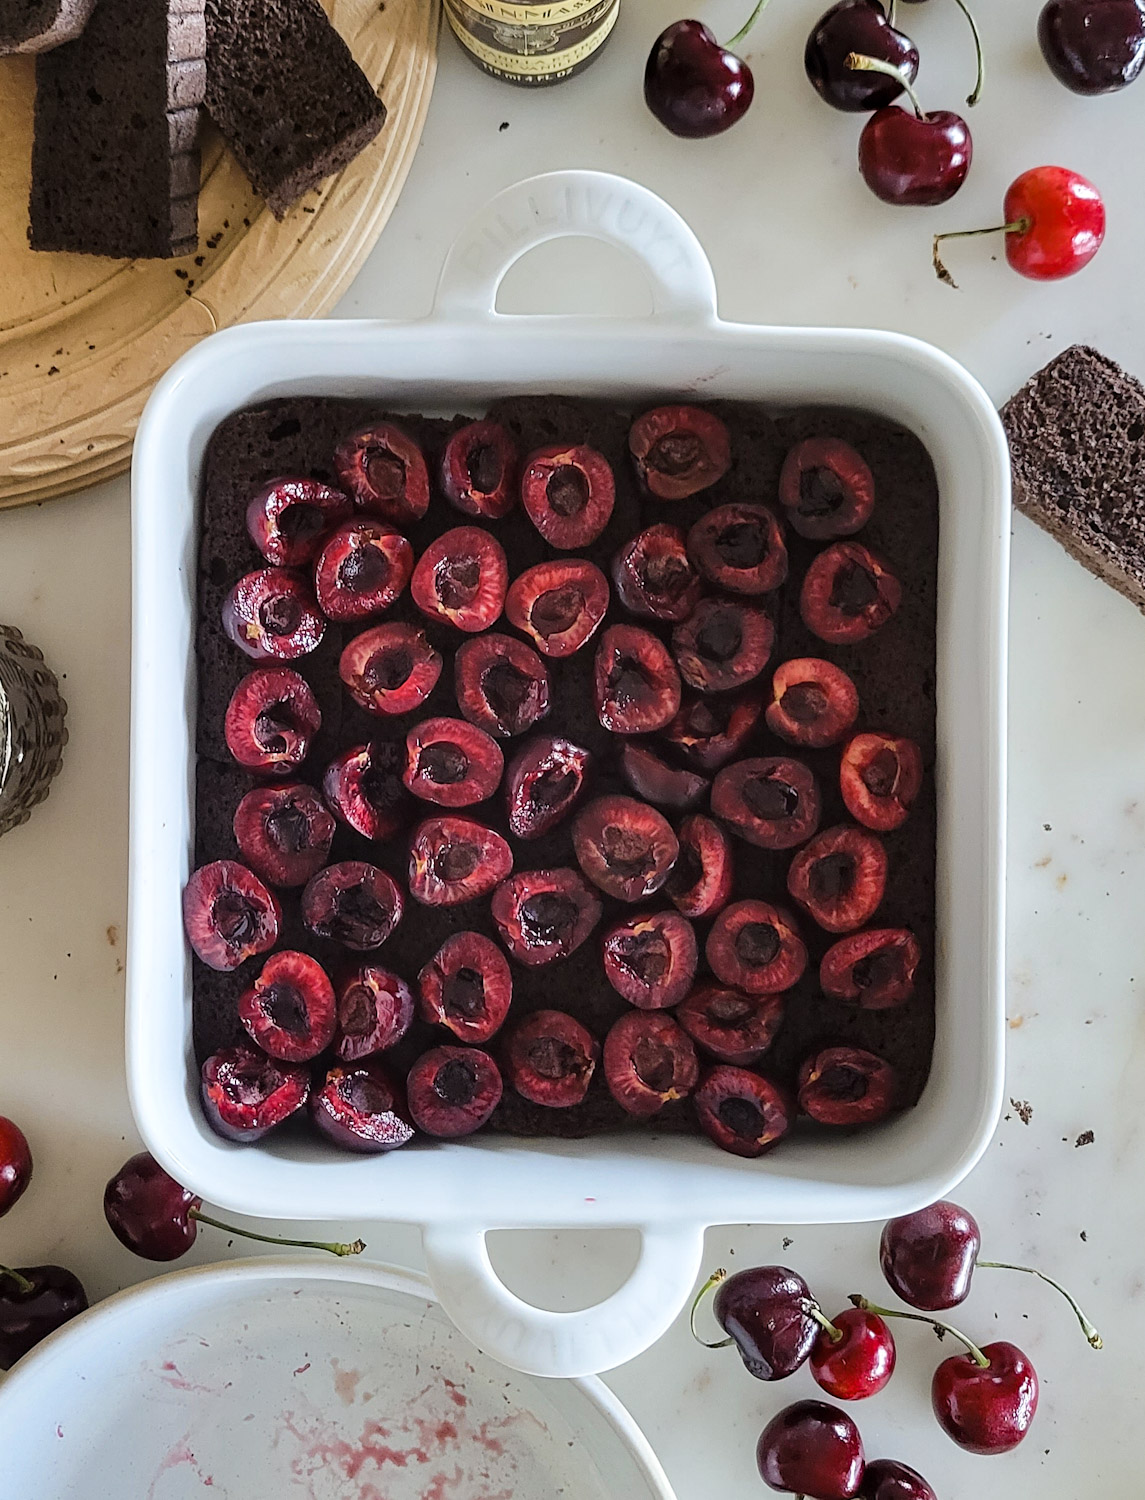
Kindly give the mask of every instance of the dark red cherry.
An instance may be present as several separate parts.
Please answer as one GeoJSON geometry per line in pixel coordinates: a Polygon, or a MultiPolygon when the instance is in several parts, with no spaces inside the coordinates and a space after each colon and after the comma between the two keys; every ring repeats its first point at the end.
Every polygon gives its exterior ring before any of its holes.
{"type": "Polygon", "coordinates": [[[535,450],[526,460],[521,479],[522,504],[537,530],[550,545],[564,551],[585,547],[600,537],[611,517],[615,500],[615,484],[611,468],[604,456],[590,447],[556,445],[535,450]]]}
{"type": "Polygon", "coordinates": [[[785,1003],[779,994],[751,995],[730,986],[709,982],[697,987],[676,1010],[676,1018],[697,1045],[717,1060],[745,1069],[757,1062],[770,1046],[783,1020],[785,1003]]]}
{"type": "Polygon", "coordinates": [[[640,742],[628,742],[623,745],[620,754],[620,770],[627,784],[638,797],[660,806],[683,809],[695,806],[705,798],[710,785],[707,778],[687,769],[671,766],[645,744],[640,742]]]}
{"type": "Polygon", "coordinates": [[[543,965],[568,956],[583,944],[601,920],[602,906],[598,896],[577,871],[565,868],[517,873],[501,883],[492,894],[491,913],[503,942],[518,961],[531,967],[543,965]]]}
{"type": "Polygon", "coordinates": [[[455,508],[469,515],[497,520],[508,514],[516,502],[519,456],[515,440],[501,424],[489,419],[470,423],[454,432],[445,447],[441,467],[442,490],[455,508]]]}
{"type": "Polygon", "coordinates": [[[410,580],[414,565],[413,550],[406,538],[383,523],[364,516],[341,525],[324,543],[315,566],[315,589],[318,605],[329,619],[340,622],[361,620],[384,611],[397,600],[410,580]]]}
{"type": "Polygon", "coordinates": [[[183,893],[183,916],[186,935],[196,955],[213,970],[233,971],[247,959],[270,950],[277,943],[282,913],[278,900],[255,874],[237,861],[220,860],[198,868],[190,877],[183,893]]]}
{"type": "Polygon", "coordinates": [[[336,1007],[333,987],[324,969],[312,958],[301,952],[282,950],[270,955],[251,988],[242,993],[238,1003],[239,1019],[255,1044],[271,1056],[287,1062],[309,1061],[333,1042],[336,1025],[336,1007]]]}
{"type": "Polygon", "coordinates": [[[628,1113],[640,1118],[651,1118],[667,1104],[686,1098],[695,1088],[699,1075],[699,1066],[692,1041],[676,1021],[662,1012],[635,1010],[622,1015],[610,1029],[604,1043],[603,1058],[605,1078],[612,1096],[628,1113]]]}
{"type": "Polygon", "coordinates": [[[781,474],[779,495],[787,520],[800,535],[813,540],[827,540],[852,535],[863,527],[869,519],[874,505],[874,481],[869,466],[853,447],[839,439],[827,437],[810,437],[796,444],[787,454],[781,474]]]}
{"type": "Polygon", "coordinates": [[[261,1139],[305,1105],[310,1089],[309,1071],[306,1067],[274,1060],[254,1048],[241,1046],[221,1050],[206,1059],[201,1068],[201,1099],[205,1118],[212,1129],[223,1138],[239,1144],[251,1144],[261,1139]]]}
{"type": "Polygon", "coordinates": [[[786,580],[788,569],[788,558],[779,523],[773,512],[764,506],[734,503],[712,509],[693,525],[687,536],[688,556],[701,574],[717,586],[738,594],[755,595],[773,591],[786,580]]]}
{"type": "Polygon", "coordinates": [[[252,496],[246,511],[247,530],[254,545],[272,566],[300,567],[312,561],[320,549],[323,536],[333,527],[348,519],[354,510],[349,496],[315,480],[304,477],[285,477],[271,481],[252,496]]]}
{"type": "Polygon", "coordinates": [[[523,733],[548,714],[550,699],[549,676],[542,660],[532,648],[510,636],[494,632],[463,642],[456,651],[454,661],[456,698],[462,714],[473,724],[492,735],[507,737],[523,733]]]}
{"type": "Polygon", "coordinates": [[[926,1480],[912,1468],[895,1460],[882,1460],[872,1461],[866,1465],[862,1486],[859,1493],[862,1500],[938,1500],[936,1493],[926,1480]]]}
{"type": "Polygon", "coordinates": [[[837,1408],[821,1401],[803,1400],[786,1407],[767,1423],[757,1444],[757,1463],[764,1482],[773,1489],[797,1494],[809,1500],[850,1500],[858,1494],[864,1470],[864,1453],[860,1432],[851,1418],[837,1408]]]}
{"type": "Polygon", "coordinates": [[[594,694],[598,717],[603,727],[616,734],[638,734],[654,732],[667,726],[679,710],[681,698],[680,674],[666,647],[658,638],[642,628],[626,625],[613,625],[605,631],[597,647],[594,662],[594,694]]]}
{"type": "MultiPolygon", "coordinates": [[[[731,466],[730,435],[724,422],[713,414],[696,406],[670,405],[652,409],[636,419],[630,429],[628,442],[638,476],[646,490],[656,498],[668,500],[684,499],[709,488],[723,478],[731,466]]],[[[650,529],[651,533],[680,535],[678,529],[658,526],[650,529]]],[[[699,23],[681,22],[680,27],[693,27],[699,23]]]]}
{"type": "Polygon", "coordinates": [[[864,113],[892,103],[903,91],[903,84],[889,75],[847,68],[847,59],[852,52],[874,57],[904,71],[912,83],[919,68],[919,53],[909,37],[895,28],[878,0],[839,0],[820,18],[807,39],[804,56],[805,73],[821,98],[838,110],[864,113]]]}
{"type": "Polygon", "coordinates": [[[0,1218],[8,1213],[25,1191],[32,1176],[33,1164],[29,1146],[23,1131],[9,1118],[0,1115],[0,1218]]]}
{"type": "Polygon", "coordinates": [[[702,693],[725,692],[742,687],[760,675],[770,659],[775,633],[773,622],[763,609],[735,600],[710,598],[701,600],[688,620],[676,625],[672,633],[672,652],[684,682],[702,693]]]}
{"type": "Polygon", "coordinates": [[[795,855],[788,872],[788,892],[827,932],[838,933],[855,931],[870,921],[882,900],[886,886],[887,856],[881,843],[873,834],[845,825],[822,831],[795,855]]]}
{"type": "Polygon", "coordinates": [[[871,191],[882,200],[895,205],[932,206],[947,202],[961,187],[970,169],[973,148],[971,134],[963,117],[945,110],[920,114],[892,105],[878,110],[865,124],[859,139],[859,170],[871,191]]]}
{"type": "Polygon", "coordinates": [[[368,951],[381,946],[392,933],[402,918],[404,902],[401,890],[388,874],[372,865],[361,861],[346,861],[328,866],[308,882],[301,896],[301,913],[304,923],[316,936],[338,942],[354,951],[368,951]]]}
{"type": "Polygon", "coordinates": [[[932,1405],[936,1418],[950,1437],[964,1450],[985,1456],[1007,1452],[1018,1446],[1026,1436],[1035,1417],[1039,1393],[1038,1377],[1031,1361],[1018,1347],[1004,1340],[983,1345],[980,1351],[988,1363],[983,1368],[970,1353],[952,1355],[939,1364],[932,1379],[932,1405]]]}
{"type": "Polygon", "coordinates": [[[451,624],[463,631],[473,633],[488,629],[501,616],[508,586],[508,567],[503,548],[488,532],[477,526],[462,526],[446,532],[430,544],[418,560],[411,579],[411,594],[416,605],[428,618],[451,624]]]}
{"type": "Polygon", "coordinates": [[[678,831],[679,854],[664,889],[678,910],[688,918],[712,917],[725,906],[730,897],[734,881],[734,857],[730,839],[721,826],[704,815],[693,815],[683,820],[678,831]]]}
{"type": "Polygon", "coordinates": [[[788,1133],[794,1121],[794,1106],[785,1092],[768,1080],[744,1068],[722,1065],[710,1070],[703,1079],[694,1097],[697,1121],[706,1135],[726,1152],[747,1158],[757,1158],[763,1155],[788,1133]]]}
{"type": "Polygon", "coordinates": [[[869,929],[843,938],[827,951],[820,964],[820,985],[826,995],[858,1004],[862,1009],[877,1010],[892,1008],[906,1003],[914,993],[914,976],[921,958],[918,941],[909,930],[902,928],[869,929]]]}
{"type": "Polygon", "coordinates": [[[465,720],[431,717],[412,727],[406,736],[407,762],[403,778],[406,788],[420,799],[450,808],[466,807],[485,800],[495,792],[502,778],[504,763],[500,747],[488,734],[465,720]]]}
{"type": "Polygon", "coordinates": [[[484,824],[462,816],[454,815],[427,819],[417,826],[411,840],[408,879],[411,896],[422,904],[435,907],[457,905],[491,893],[497,884],[513,871],[513,856],[509,845],[501,835],[484,824]]]}
{"type": "Polygon", "coordinates": [[[894,1106],[897,1089],[897,1079],[894,1069],[882,1059],[861,1049],[846,1047],[826,1048],[804,1062],[799,1071],[798,1101],[800,1109],[818,1123],[830,1126],[855,1126],[872,1124],[885,1117],[894,1106]]]}
{"type": "MultiPolygon", "coordinates": [[[[763,1266],[743,1270],[722,1281],[716,1292],[712,1308],[717,1321],[734,1342],[748,1372],[756,1378],[768,1382],[787,1378],[807,1361],[819,1328],[807,1311],[815,1305],[806,1282],[796,1273],[784,1266],[763,1266]]],[[[716,1069],[715,1073],[733,1073],[733,1069],[716,1069]]]]}
{"type": "Polygon", "coordinates": [[[255,661],[288,661],[309,654],[321,643],[327,622],[318,610],[310,584],[297,574],[283,568],[265,568],[247,574],[234,585],[224,601],[221,615],[224,631],[236,646],[255,661]]]}
{"type": "Polygon", "coordinates": [[[713,784],[711,806],[714,814],[732,827],[741,838],[758,847],[775,850],[789,849],[806,842],[818,828],[821,808],[819,789],[813,773],[801,762],[787,757],[768,757],[737,762],[719,772],[713,784]]]}
{"type": "Polygon", "coordinates": [[[484,1044],[500,1029],[510,1010],[513,988],[510,966],[505,956],[493,941],[477,932],[461,931],[448,938],[430,962],[423,967],[418,977],[419,1011],[424,1021],[449,1028],[463,1043],[484,1044]]]}
{"type": "Polygon", "coordinates": [[[761,717],[762,705],[758,696],[751,692],[741,696],[730,697],[686,696],[679,712],[663,732],[664,738],[677,748],[689,762],[708,772],[717,770],[735,757],[745,747],[761,717]]]}
{"type": "Polygon", "coordinates": [[[46,1337],[88,1307],[88,1299],[81,1282],[72,1272],[56,1264],[0,1268],[0,1369],[7,1370],[46,1337]]]}
{"type": "Polygon", "coordinates": [[[612,575],[617,594],[625,608],[635,615],[661,620],[682,621],[691,614],[699,600],[703,583],[687,556],[685,534],[680,527],[668,524],[657,524],[639,533],[615,555],[612,565],[612,575]]]}
{"type": "Polygon", "coordinates": [[[863,641],[885,624],[897,610],[901,601],[901,586],[885,564],[866,548],[856,542],[837,542],[828,547],[814,559],[805,576],[800,595],[800,612],[805,625],[817,636],[833,645],[850,645],[863,641]]]}
{"type": "Polygon", "coordinates": [[[514,580],[507,593],[505,604],[506,617],[515,628],[530,635],[541,653],[551,658],[562,658],[574,654],[599,629],[609,605],[609,586],[604,574],[592,563],[578,558],[542,563],[527,569],[514,580]]]}
{"type": "Polygon", "coordinates": [[[335,829],[335,821],[316,791],[302,782],[255,788],[240,800],[233,817],[233,831],[242,858],[265,882],[280,887],[302,886],[326,863],[335,829]]]}
{"type": "Polygon", "coordinates": [[[904,823],[921,788],[923,772],[921,753],[917,744],[906,737],[874,733],[866,733],[853,736],[843,748],[840,767],[840,786],[844,802],[851,816],[866,827],[882,832],[892,831],[904,823]]]}
{"type": "Polygon", "coordinates": [[[699,951],[691,923],[676,911],[631,916],[615,922],[604,934],[602,952],[605,975],[614,989],[628,1002],[642,1010],[658,1010],[675,1006],[689,993],[695,975],[699,951]]]}
{"type": "Polygon", "coordinates": [[[342,1149],[371,1154],[386,1152],[407,1144],[414,1136],[403,1090],[377,1058],[369,1058],[355,1063],[337,1063],[329,1069],[322,1085],[311,1094],[309,1104],[311,1118],[324,1135],[342,1149]]]}
{"type": "Polygon", "coordinates": [[[321,725],[321,714],[312,689],[298,673],[288,668],[271,667],[256,669],[243,678],[234,691],[225,713],[224,730],[227,746],[235,760],[246,769],[265,775],[288,775],[300,765],[308,753],[311,741],[321,725]]]}
{"type": "Polygon", "coordinates": [[[517,1024],[508,1038],[504,1052],[504,1067],[507,1080],[517,1093],[532,1103],[552,1108],[570,1108],[584,1101],[600,1055],[600,1045],[584,1027],[565,1012],[540,1009],[517,1024]]]}
{"type": "Polygon", "coordinates": [[[414,999],[405,981],[391,971],[369,964],[362,964],[350,970],[339,985],[336,1005],[337,1021],[336,1054],[342,1061],[351,1062],[392,1048],[404,1037],[414,1018],[414,999]]]}
{"type": "Polygon", "coordinates": [[[503,1089],[501,1073],[494,1059],[486,1052],[474,1047],[441,1046],[423,1053],[414,1064],[407,1078],[408,1107],[414,1123],[423,1133],[439,1138],[457,1138],[471,1134],[486,1124],[501,1100],[503,1089]]]}
{"type": "Polygon", "coordinates": [[[342,652],[339,665],[340,677],[353,699],[366,711],[381,716],[393,716],[407,713],[424,702],[436,685],[442,670],[442,658],[429,643],[423,631],[410,624],[391,622],[366,630],[349,642],[342,652]]]}
{"type": "Polygon", "coordinates": [[[124,1246],[140,1257],[163,1263],[179,1258],[191,1247],[197,1237],[198,1225],[191,1212],[201,1207],[201,1200],[173,1179],[147,1151],[131,1156],[106,1184],[103,1202],[105,1216],[110,1228],[124,1246]]]}
{"type": "Polygon", "coordinates": [[[687,138],[711,137],[728,129],[742,117],[752,103],[755,83],[747,63],[721,45],[708,27],[697,20],[681,20],[670,25],[657,37],[645,66],[644,97],[650,111],[672,134],[687,138]]]}
{"type": "Polygon", "coordinates": [[[860,1400],[875,1395],[887,1385],[895,1368],[896,1346],[887,1322],[875,1312],[863,1308],[849,1307],[831,1319],[832,1329],[821,1328],[810,1355],[811,1372],[817,1384],[828,1394],[838,1400],[860,1400]]]}
{"type": "Polygon", "coordinates": [[[646,804],[623,795],[611,794],[593,800],[577,814],[572,831],[573,846],[580,867],[593,884],[617,899],[635,903],[653,894],[665,884],[679,851],[678,840],[665,816],[646,804]]]}
{"type": "Polygon", "coordinates": [[[777,736],[794,744],[819,749],[835,743],[853,728],[859,709],[859,697],[852,679],[836,665],[818,658],[797,658],[780,663],[774,672],[770,699],[765,716],[767,727],[777,736]]]}
{"type": "Polygon", "coordinates": [[[360,510],[377,514],[399,527],[424,517],[429,505],[429,479],[424,456],[416,443],[395,424],[383,423],[352,434],[335,450],[334,462],[341,481],[360,510]]]}
{"type": "Polygon", "coordinates": [[[1044,57],[1055,76],[1070,90],[1081,95],[1097,95],[1120,90],[1136,80],[1145,65],[1145,3],[1141,0],[1047,0],[1038,19],[1038,39],[1044,57]]]}
{"type": "Polygon", "coordinates": [[[368,839],[384,843],[394,837],[404,823],[410,804],[401,777],[405,762],[404,746],[392,741],[375,740],[366,744],[352,747],[336,757],[323,776],[323,794],[328,805],[338,818],[368,839]]]}
{"type": "Polygon", "coordinates": [[[742,900],[724,908],[717,917],[708,935],[705,952],[709,967],[721,982],[753,994],[781,993],[793,987],[803,975],[807,965],[807,950],[790,915],[770,904],[759,900],[742,900]]]}
{"type": "Polygon", "coordinates": [[[883,1273],[892,1289],[908,1304],[923,1311],[942,1311],[960,1304],[968,1295],[981,1246],[981,1235],[976,1219],[966,1210],[950,1201],[939,1201],[915,1213],[890,1220],[881,1232],[880,1257],[883,1273]]]}
{"type": "Polygon", "coordinates": [[[591,757],[588,751],[563,738],[541,735],[532,738],[524,744],[510,763],[506,780],[506,798],[510,829],[517,838],[535,839],[550,831],[567,817],[580,798],[591,757]]]}

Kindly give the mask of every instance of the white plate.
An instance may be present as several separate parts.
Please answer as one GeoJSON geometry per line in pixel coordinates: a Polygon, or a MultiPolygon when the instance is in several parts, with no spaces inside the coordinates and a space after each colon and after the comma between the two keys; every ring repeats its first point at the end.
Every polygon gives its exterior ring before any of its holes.
{"type": "Polygon", "coordinates": [[[68,1325],[20,1363],[0,1386],[0,1494],[7,1500],[308,1500],[658,1500],[674,1500],[667,1480],[642,1435],[610,1392],[596,1379],[556,1382],[514,1375],[476,1351],[456,1330],[419,1277],[364,1264],[269,1258],[204,1268],[164,1276],[114,1297],[68,1325]]]}

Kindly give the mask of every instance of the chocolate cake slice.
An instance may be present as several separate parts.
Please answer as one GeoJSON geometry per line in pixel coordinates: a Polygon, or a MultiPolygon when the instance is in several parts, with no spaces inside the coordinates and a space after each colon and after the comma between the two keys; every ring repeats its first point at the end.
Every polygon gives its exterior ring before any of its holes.
{"type": "Polygon", "coordinates": [[[0,0],[0,54],[42,52],[58,46],[79,36],[92,12],[95,0],[0,0]]]}
{"type": "Polygon", "coordinates": [[[199,186],[198,117],[206,82],[203,0],[100,0],[81,37],[38,58],[29,239],[33,249],[87,253],[124,258],[170,257],[193,251],[197,242],[197,198],[199,186]]]}
{"type": "Polygon", "coordinates": [[[1036,374],[1002,409],[1002,419],[1010,441],[1014,505],[1057,539],[1083,566],[1145,610],[1145,387],[1110,359],[1090,347],[1075,344],[1036,374]]]}
{"type": "Polygon", "coordinates": [[[279,219],[305,193],[350,163],[381,130],[387,111],[317,0],[207,0],[207,109],[256,189],[279,219]]]}

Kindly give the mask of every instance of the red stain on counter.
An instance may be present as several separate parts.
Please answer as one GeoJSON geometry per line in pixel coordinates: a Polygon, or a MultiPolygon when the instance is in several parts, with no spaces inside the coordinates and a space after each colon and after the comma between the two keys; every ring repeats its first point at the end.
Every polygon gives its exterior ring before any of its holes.
{"type": "Polygon", "coordinates": [[[214,1476],[204,1473],[189,1443],[189,1433],[174,1444],[161,1462],[147,1492],[147,1500],[155,1500],[160,1482],[165,1474],[174,1469],[185,1466],[189,1467],[203,1488],[214,1488],[214,1476]]]}

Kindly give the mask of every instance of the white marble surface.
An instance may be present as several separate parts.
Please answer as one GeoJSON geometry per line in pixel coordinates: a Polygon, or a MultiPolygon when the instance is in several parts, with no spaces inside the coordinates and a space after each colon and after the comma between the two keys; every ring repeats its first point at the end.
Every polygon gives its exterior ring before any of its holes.
{"type": "MultiPolygon", "coordinates": [[[[653,0],[625,0],[615,39],[597,66],[571,86],[529,97],[481,77],[445,38],[434,106],[408,186],[381,242],[340,310],[344,315],[406,315],[428,307],[438,266],[457,225],[494,190],[536,170],[588,165],[632,174],[666,197],[691,221],[714,262],[724,315],[739,320],[886,325],[932,339],[963,360],[1000,401],[1051,354],[1083,338],[1143,375],[1140,156],[1145,87],[1088,103],[1062,91],[1043,68],[1033,40],[1038,0],[980,1],[991,69],[985,100],[972,117],[978,155],[966,189],[942,211],[893,211],[870,198],[852,166],[857,122],[820,107],[802,78],[801,45],[821,0],[776,2],[751,39],[758,97],[749,118],[719,142],[687,144],[667,136],[644,110],[638,87],[646,49],[673,9],[653,0]],[[1049,160],[1089,173],[1107,196],[1111,233],[1096,263],[1076,281],[1041,288],[1017,279],[982,241],[952,251],[961,294],[936,284],[928,266],[931,230],[992,222],[1010,177],[1049,160]]],[[[1010,749],[1009,1092],[1014,1100],[985,1159],[958,1195],[980,1217],[990,1255],[1036,1261],[1073,1285],[1106,1335],[1105,1353],[1090,1354],[1063,1304],[1033,1280],[984,1271],[961,1318],[972,1335],[1015,1337],[1036,1360],[1044,1385],[1035,1431],[1017,1453],[992,1461],[961,1454],[932,1423],[927,1382],[939,1348],[922,1329],[902,1334],[900,1372],[886,1393],[857,1411],[871,1454],[896,1454],[927,1471],[944,1500],[1072,1500],[1140,1494],[1139,1442],[1132,1407],[1142,1338],[1145,1140],[1141,1132],[1143,905],[1145,898],[1145,621],[1021,519],[1014,533],[1010,749]]],[[[106,1232],[99,1207],[103,1182],[136,1141],[125,1094],[121,1045],[125,914],[129,575],[127,484],[124,479],[45,506],[0,515],[0,618],[19,624],[64,676],[72,736],[62,777],[31,823],[0,841],[0,1110],[24,1122],[36,1153],[36,1181],[18,1210],[0,1223],[0,1261],[65,1261],[98,1297],[150,1273],[106,1232]]],[[[759,1427],[784,1402],[816,1392],[806,1371],[778,1388],[753,1383],[731,1354],[705,1354],[679,1325],[659,1347],[610,1378],[650,1435],[682,1500],[740,1500],[761,1493],[752,1455],[759,1427]]],[[[879,1293],[875,1226],[841,1229],[723,1229],[710,1234],[710,1262],[741,1266],[780,1256],[804,1272],[829,1308],[857,1289],[879,1293]]],[[[498,1240],[495,1256],[519,1291],[555,1306],[581,1306],[617,1283],[632,1255],[624,1237],[498,1240]]],[[[615,308],[645,295],[635,272],[604,250],[579,243],[539,251],[512,274],[503,303],[512,310],[615,308]]],[[[968,43],[952,0],[903,9],[922,50],[924,103],[953,107],[970,85],[968,43]]],[[[371,1254],[416,1265],[421,1251],[413,1230],[378,1225],[368,1233],[371,1254]]],[[[736,30],[748,0],[709,0],[702,13],[723,35],[736,30]]],[[[207,1230],[192,1258],[244,1253],[207,1230]]]]}

